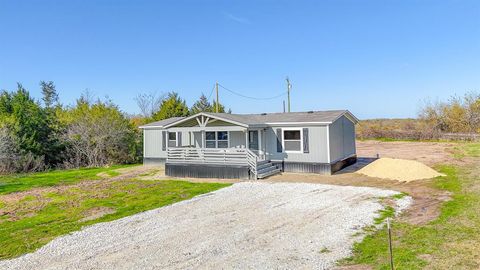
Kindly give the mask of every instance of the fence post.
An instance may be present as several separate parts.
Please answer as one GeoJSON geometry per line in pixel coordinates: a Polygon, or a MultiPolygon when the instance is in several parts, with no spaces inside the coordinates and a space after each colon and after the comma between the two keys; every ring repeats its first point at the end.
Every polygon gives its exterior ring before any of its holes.
{"type": "Polygon", "coordinates": [[[393,253],[392,242],[391,229],[390,222],[390,218],[387,218],[387,222],[388,238],[389,250],[390,262],[390,266],[391,270],[394,270],[393,253]]]}

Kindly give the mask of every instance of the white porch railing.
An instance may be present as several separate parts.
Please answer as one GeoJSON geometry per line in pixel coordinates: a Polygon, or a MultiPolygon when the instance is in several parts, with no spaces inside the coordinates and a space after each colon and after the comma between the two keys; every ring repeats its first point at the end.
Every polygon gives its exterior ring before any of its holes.
{"type": "Polygon", "coordinates": [[[258,156],[249,149],[235,148],[218,149],[216,148],[201,148],[180,147],[176,148],[167,148],[167,163],[201,163],[218,164],[241,165],[248,165],[250,170],[256,178],[257,174],[257,168],[258,156]]]}

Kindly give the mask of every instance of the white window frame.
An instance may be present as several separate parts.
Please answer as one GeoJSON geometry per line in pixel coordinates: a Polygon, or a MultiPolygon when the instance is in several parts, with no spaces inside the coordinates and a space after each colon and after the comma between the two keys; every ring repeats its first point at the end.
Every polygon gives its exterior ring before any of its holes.
{"type": "MultiPolygon", "coordinates": [[[[204,144],[206,149],[206,142],[209,141],[215,141],[215,147],[213,148],[208,148],[211,149],[226,149],[230,148],[230,131],[225,131],[219,130],[221,131],[206,131],[205,133],[205,137],[204,144]],[[219,148],[218,145],[218,132],[227,132],[227,140],[226,140],[228,145],[227,148],[219,148]],[[215,140],[207,140],[206,132],[211,132],[215,133],[215,140]]],[[[224,140],[219,140],[222,141],[226,141],[224,140]]]]}
{"type": "Polygon", "coordinates": [[[170,147],[169,144],[170,141],[175,141],[175,146],[172,147],[178,147],[178,136],[177,132],[171,132],[167,132],[167,147],[170,147]],[[175,140],[171,140],[169,135],[171,134],[170,133],[176,134],[175,135],[175,140]]]}
{"type": "MultiPolygon", "coordinates": [[[[303,153],[303,128],[282,128],[282,144],[283,152],[288,153],[303,153]],[[300,133],[300,150],[296,151],[288,150],[286,150],[285,145],[285,136],[284,131],[299,131],[300,133]]],[[[286,140],[289,141],[298,141],[296,140],[286,140]]]]}

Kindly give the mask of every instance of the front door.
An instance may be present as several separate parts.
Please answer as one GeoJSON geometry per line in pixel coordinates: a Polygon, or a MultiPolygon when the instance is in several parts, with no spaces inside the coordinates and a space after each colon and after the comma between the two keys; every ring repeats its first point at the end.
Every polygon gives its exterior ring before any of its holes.
{"type": "Polygon", "coordinates": [[[249,131],[248,135],[249,139],[248,138],[249,145],[249,149],[253,150],[258,153],[257,151],[259,150],[259,145],[258,130],[252,130],[254,131],[249,131]]]}

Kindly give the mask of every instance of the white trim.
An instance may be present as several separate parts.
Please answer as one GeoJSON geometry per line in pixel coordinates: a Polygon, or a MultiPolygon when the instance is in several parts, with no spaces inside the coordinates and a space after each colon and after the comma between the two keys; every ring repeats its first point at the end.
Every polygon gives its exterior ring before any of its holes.
{"type": "Polygon", "coordinates": [[[326,129],[327,133],[327,138],[326,136],[327,142],[327,161],[329,164],[331,160],[330,147],[330,140],[329,127],[328,125],[326,129]]]}
{"type": "Polygon", "coordinates": [[[212,126],[208,127],[173,127],[165,130],[170,131],[190,131],[194,132],[201,131],[245,131],[246,129],[247,128],[236,126],[212,126]]]}
{"type": "Polygon", "coordinates": [[[322,125],[328,125],[334,123],[332,122],[266,122],[265,125],[276,125],[274,126],[283,125],[307,125],[311,124],[322,125]]]}
{"type": "Polygon", "coordinates": [[[163,129],[163,126],[139,126],[140,129],[159,129],[157,128],[163,129]]]}
{"type": "Polygon", "coordinates": [[[202,112],[197,114],[196,114],[182,119],[178,121],[165,125],[165,128],[168,128],[177,124],[179,124],[190,120],[196,117],[200,116],[205,117],[205,116],[208,117],[221,120],[227,122],[237,125],[245,127],[249,127],[246,124],[231,120],[220,117],[216,115],[209,114],[202,112]]]}
{"type": "Polygon", "coordinates": [[[199,118],[198,117],[194,118],[196,119],[200,127],[202,126],[202,124],[199,118]]]}
{"type": "Polygon", "coordinates": [[[171,133],[175,134],[175,146],[173,147],[178,147],[178,136],[177,132],[173,132],[167,131],[167,145],[166,143],[167,149],[172,147],[169,146],[169,142],[172,141],[174,140],[170,140],[169,134],[171,133]]]}
{"type": "Polygon", "coordinates": [[[146,156],[146,152],[145,154],[146,150],[145,152],[146,146],[146,139],[145,139],[146,137],[145,130],[143,130],[143,155],[144,159],[146,156]]]}
{"type": "Polygon", "coordinates": [[[227,148],[230,148],[231,143],[230,140],[230,131],[224,130],[217,130],[215,131],[205,131],[204,144],[205,147],[203,148],[207,148],[206,145],[206,132],[211,132],[215,133],[215,140],[207,140],[210,141],[215,141],[215,147],[213,148],[208,148],[211,149],[227,149],[225,148],[219,148],[218,146],[218,142],[221,141],[226,141],[224,140],[218,140],[218,132],[227,132],[227,148]]]}
{"type": "MultiPolygon", "coordinates": [[[[303,128],[283,128],[281,129],[282,135],[282,144],[283,152],[286,153],[303,153],[303,128]],[[300,150],[298,151],[294,151],[288,150],[288,152],[285,148],[285,136],[284,131],[299,131],[300,133],[300,150]]],[[[298,141],[296,140],[287,140],[290,141],[298,141]]]]}
{"type": "Polygon", "coordinates": [[[351,112],[347,110],[342,114],[340,115],[332,121],[332,123],[336,121],[342,117],[343,116],[344,116],[348,119],[355,124],[359,123],[360,120],[351,113],[351,112]]]}

